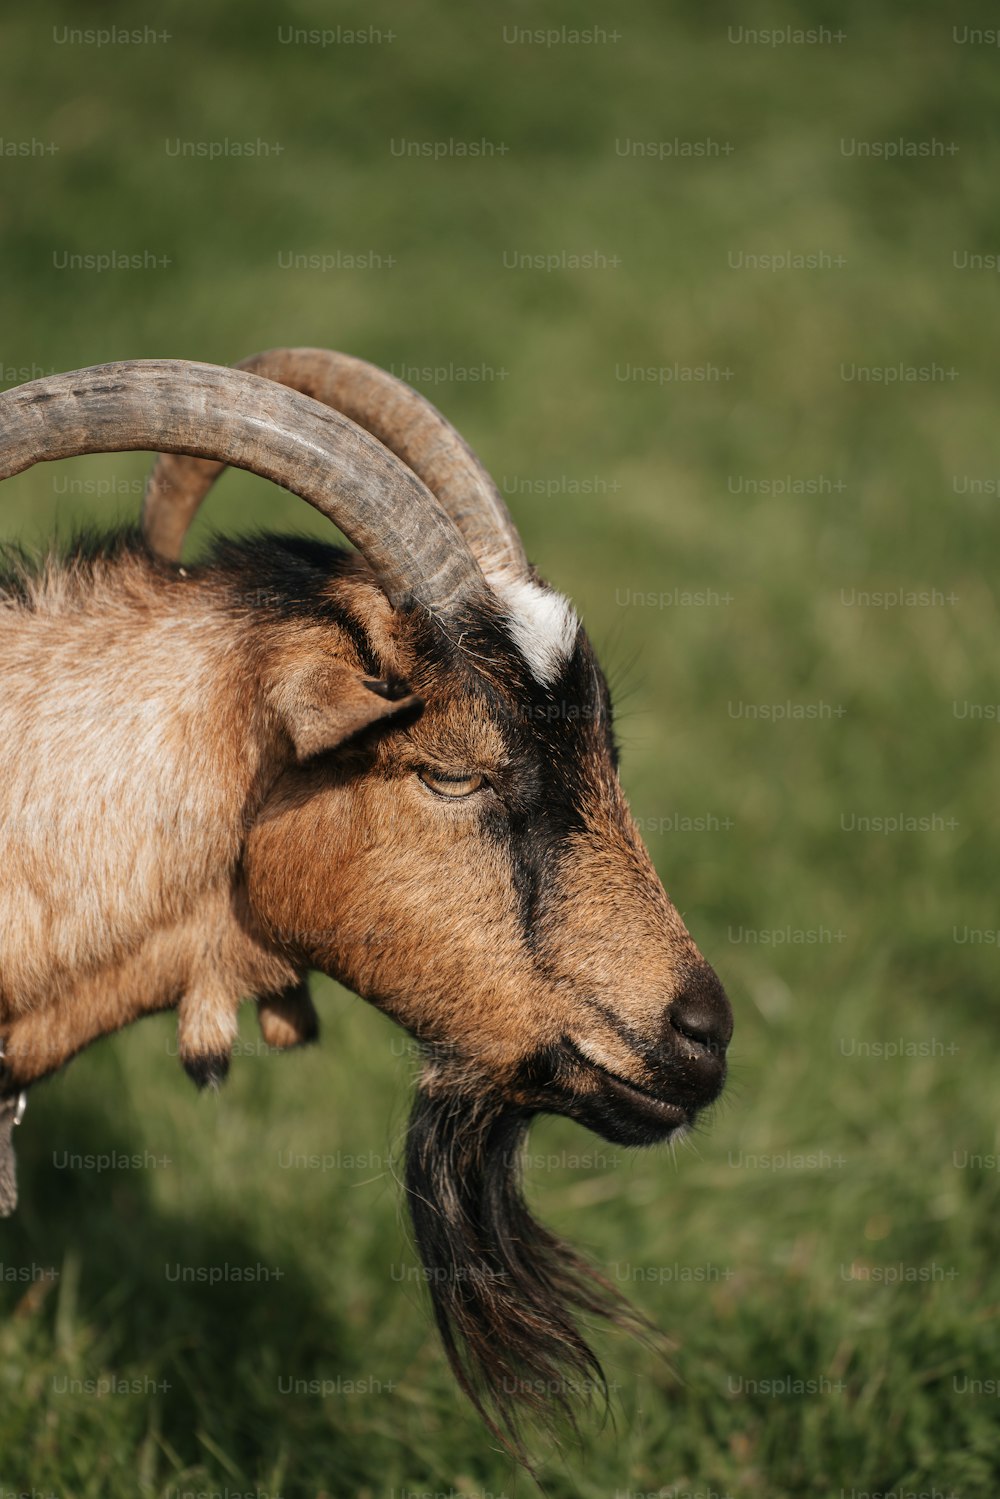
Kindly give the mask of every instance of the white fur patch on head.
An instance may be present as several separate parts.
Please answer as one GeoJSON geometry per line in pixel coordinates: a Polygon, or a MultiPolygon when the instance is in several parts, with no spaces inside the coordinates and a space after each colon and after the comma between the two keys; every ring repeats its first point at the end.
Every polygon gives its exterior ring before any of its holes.
{"type": "Polygon", "coordinates": [[[569,602],[560,594],[531,580],[513,577],[509,574],[487,571],[487,580],[504,605],[508,624],[514,641],[538,682],[547,686],[554,682],[562,666],[572,655],[580,625],[579,619],[569,602]]]}

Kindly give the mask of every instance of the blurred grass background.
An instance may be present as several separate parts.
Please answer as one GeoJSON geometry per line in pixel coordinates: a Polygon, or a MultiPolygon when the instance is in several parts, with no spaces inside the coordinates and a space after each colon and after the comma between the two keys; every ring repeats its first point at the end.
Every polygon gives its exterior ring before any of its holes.
{"type": "MultiPolygon", "coordinates": [[[[170,356],[228,362],[277,343],[340,347],[392,368],[449,366],[451,378],[414,379],[463,431],[500,481],[535,562],[576,601],[620,688],[625,785],[665,883],[730,991],[737,1016],[731,1087],[710,1128],[679,1153],[627,1153],[552,1119],[534,1131],[527,1177],[540,1216],[592,1253],[675,1341],[670,1367],[620,1338],[602,1336],[617,1423],[536,1451],[551,1498],[996,1493],[999,1401],[996,1064],[997,652],[996,275],[962,260],[999,251],[997,48],[961,38],[996,21],[993,9],[890,4],[622,7],[339,4],[81,7],[41,0],[4,20],[0,66],[0,359],[2,384],[119,357],[170,356]],[[547,46],[508,40],[516,28],[603,27],[603,41],[547,46]],[[480,158],[400,156],[401,143],[455,140],[507,147],[480,158]],[[168,39],[102,46],[70,39],[72,27],[149,27],[168,39]],[[383,39],[327,46],[283,40],[291,29],[375,28],[383,39]],[[938,590],[929,606],[859,607],[854,590],[938,590]],[[845,378],[856,366],[933,368],[935,379],[889,385],[845,378]],[[512,256],[597,253],[597,269],[510,269],[512,256]],[[748,42],[746,28],[828,27],[816,44],[748,42]],[[945,154],[864,158],[848,142],[906,140],[945,154]],[[626,143],[709,141],[719,154],[637,156],[626,143]],[[818,255],[818,269],[747,270],[741,255],[818,255]],[[166,260],[139,270],[68,269],[68,255],[166,260]],[[931,819],[926,831],[858,832],[856,817],[931,819]],[[639,381],[630,371],[699,367],[709,379],[639,381]],[[213,160],[182,153],[228,141],[269,147],[213,160]],[[287,269],[292,256],[340,256],[342,269],[287,269]]],[[[0,1230],[0,1485],[73,1499],[218,1491],[273,1496],[527,1495],[534,1487],[494,1447],[455,1390],[429,1323],[395,1183],[413,1061],[400,1034],[369,1007],[322,981],[323,1046],[285,1059],[259,1055],[251,1024],[224,1093],[198,1099],[177,1064],[170,1016],[99,1045],[36,1094],[19,1138],[23,1206],[0,1230]],[[179,1283],[176,1266],[251,1268],[256,1280],[179,1283]],[[138,1156],[143,1168],[73,1169],[68,1154],[138,1156]]],[[[79,522],[135,518],[147,459],[127,454],[39,467],[3,485],[0,536],[41,547],[79,522]]],[[[208,505],[199,534],[260,524],[323,529],[298,500],[233,474],[208,505]]]]}

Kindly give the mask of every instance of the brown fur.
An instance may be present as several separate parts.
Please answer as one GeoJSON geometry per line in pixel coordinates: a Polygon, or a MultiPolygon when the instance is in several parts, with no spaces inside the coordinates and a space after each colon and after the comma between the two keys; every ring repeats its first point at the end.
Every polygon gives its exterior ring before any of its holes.
{"type": "MultiPolygon", "coordinates": [[[[476,799],[446,802],[429,794],[414,771],[421,765],[502,770],[508,752],[489,715],[415,657],[405,625],[362,574],[330,585],[366,615],[370,633],[398,676],[411,680],[428,701],[422,717],[331,765],[296,763],[418,703],[412,694],[391,702],[371,692],[352,646],[336,625],[272,624],[265,638],[221,615],[210,589],[131,557],[99,570],[91,583],[52,570],[37,584],[31,612],[8,604],[0,638],[0,700],[8,728],[0,753],[5,818],[0,835],[0,929],[4,930],[0,1018],[10,1078],[22,1084],[51,1069],[26,1059],[29,1032],[44,1032],[52,1067],[93,1039],[152,1011],[178,1005],[181,1057],[228,1053],[240,997],[281,989],[282,1005],[264,1003],[265,1026],[292,1045],[313,1027],[312,1014],[288,994],[308,965],[334,973],[422,1037],[449,1041],[459,1020],[478,1066],[511,1073],[526,1054],[581,1030],[580,989],[606,995],[647,1034],[702,960],[656,877],[613,775],[597,757],[586,830],[562,864],[540,913],[541,959],[525,948],[504,848],[481,843],[476,799]],[[244,844],[250,900],[242,887],[244,844]]],[[[647,1082],[614,1033],[586,1015],[592,1052],[607,1065],[647,1082]]]]}
{"type": "Polygon", "coordinates": [[[335,974],[357,992],[370,996],[417,1036],[450,1047],[465,1044],[472,1060],[494,1078],[510,1075],[534,1051],[585,1031],[596,1055],[639,1082],[649,1082],[614,1032],[580,1004],[580,993],[600,995],[645,1035],[657,1034],[667,1006],[706,965],[656,876],[604,751],[596,754],[585,829],[554,873],[541,910],[535,952],[528,949],[519,926],[510,861],[503,847],[483,842],[476,799],[443,803],[429,794],[414,771],[427,764],[446,770],[472,766],[492,774],[504,768],[509,753],[487,709],[456,692],[444,673],[429,673],[398,626],[394,640],[381,636],[396,671],[410,680],[427,705],[419,720],[341,759],[339,767],[293,768],[279,779],[248,839],[246,863],[250,901],[269,932],[293,960],[335,974]]]}
{"type": "Polygon", "coordinates": [[[30,585],[31,609],[10,600],[0,605],[0,716],[6,728],[0,746],[0,952],[0,1025],[8,1086],[22,1086],[55,1069],[92,1040],[153,1011],[178,1006],[181,1058],[224,1055],[231,1045],[239,999],[258,994],[262,1027],[270,1045],[295,1045],[315,1034],[315,1014],[296,970],[264,938],[246,900],[240,865],[246,830],[282,768],[409,708],[412,698],[387,699],[364,685],[369,679],[339,629],[280,624],[262,644],[249,621],[236,631],[210,590],[134,556],[97,566],[94,578],[74,577],[54,565],[30,585]]]}
{"type": "MultiPolygon", "coordinates": [[[[574,1321],[578,1312],[623,1315],[610,1290],[530,1218],[518,1185],[520,1143],[536,1112],[563,1112],[616,1141],[651,1144],[687,1124],[721,1089],[732,1016],[720,986],[663,890],[629,813],[616,775],[604,684],[582,633],[565,663],[561,703],[513,646],[501,606],[444,640],[424,610],[392,607],[360,559],[311,576],[318,599],[233,600],[231,573],[160,565],[136,547],[82,568],[54,565],[0,602],[0,1039],[5,1054],[0,1096],[46,1076],[90,1042],[154,1011],[177,1007],[180,1058],[199,1084],[225,1076],[241,999],[255,996],[265,1040],[282,1048],[313,1039],[318,1029],[304,974],[319,968],[365,996],[420,1039],[427,1055],[409,1134],[407,1195],[441,1333],[458,1378],[492,1426],[523,1456],[513,1406],[538,1408],[561,1368],[588,1381],[600,1371],[574,1321]],[[463,778],[477,788],[466,797],[441,793],[463,778]]],[[[554,1396],[571,1409],[574,1384],[554,1396]]]]}

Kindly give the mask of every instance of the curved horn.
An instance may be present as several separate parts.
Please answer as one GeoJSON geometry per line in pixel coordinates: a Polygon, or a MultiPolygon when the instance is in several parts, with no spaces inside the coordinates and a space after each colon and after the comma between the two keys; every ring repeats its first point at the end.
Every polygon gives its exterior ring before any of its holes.
{"type": "Polygon", "coordinates": [[[378,441],[341,414],[297,392],[250,373],[190,361],[140,360],[102,365],[41,379],[0,393],[0,479],[39,463],[84,453],[138,449],[200,455],[262,475],[301,496],[337,525],[368,560],[393,605],[415,601],[434,614],[448,614],[465,601],[488,594],[483,576],[464,538],[420,480],[378,441]]]}
{"type": "MultiPolygon", "coordinates": [[[[272,349],[249,357],[236,366],[295,389],[344,414],[374,436],[416,473],[459,527],[481,565],[526,575],[529,567],[517,529],[493,480],[461,436],[429,401],[405,383],[368,362],[321,348],[272,349]]],[[[179,558],[189,526],[224,465],[182,457],[160,457],[148,481],[143,512],[144,532],[152,549],[173,560],[179,558]]]]}

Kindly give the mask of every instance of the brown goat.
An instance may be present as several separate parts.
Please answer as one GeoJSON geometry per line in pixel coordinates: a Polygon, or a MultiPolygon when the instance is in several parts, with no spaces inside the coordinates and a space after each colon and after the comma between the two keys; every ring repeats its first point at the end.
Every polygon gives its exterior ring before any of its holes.
{"type": "Polygon", "coordinates": [[[256,996],[266,1039],[289,1046],[316,1034],[304,976],[313,968],[334,976],[392,1016],[424,1045],[426,1060],[410,1126],[406,1191],[439,1325],[457,1376],[491,1426],[518,1447],[516,1406],[573,1405],[561,1370],[600,1373],[574,1322],[574,1309],[618,1313],[612,1291],[529,1217],[519,1190],[518,1151],[532,1116],[564,1113],[616,1142],[647,1144],[682,1130],[721,1090],[732,1019],[722,988],[660,885],[620,790],[608,687],[572,608],[533,573],[496,487],[430,403],[373,367],[318,351],[274,351],[238,370],[146,360],[44,379],[0,395],[0,477],[69,453],[150,447],[182,456],[160,460],[148,496],[145,532],[90,539],[40,568],[13,556],[0,586],[0,1030],[4,1059],[0,1109],[91,1041],[151,1011],[178,1006],[181,1060],[200,1083],[224,1076],[242,998],[256,996]],[[184,567],[177,560],[187,524],[211,481],[227,462],[272,477],[323,510],[358,546],[357,554],[285,535],[217,543],[207,563],[184,567]]]}

